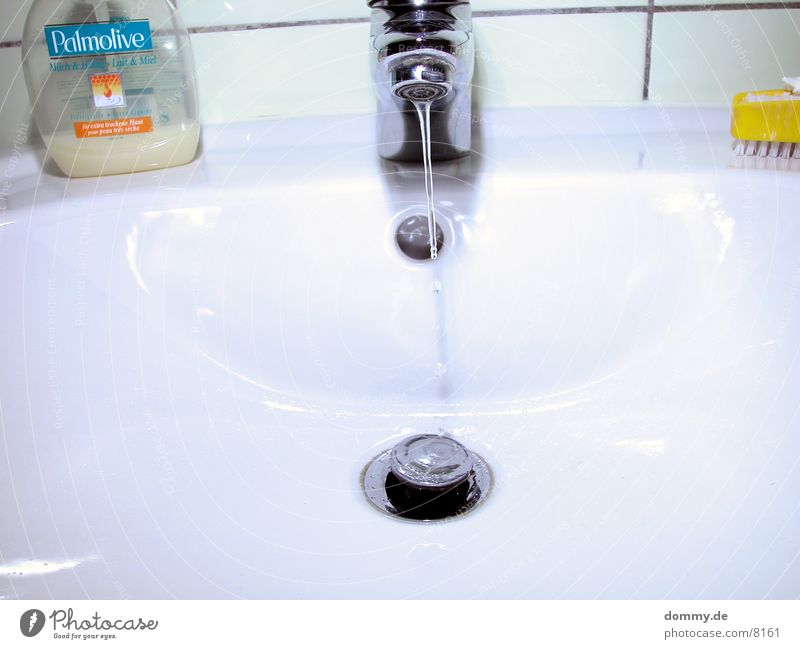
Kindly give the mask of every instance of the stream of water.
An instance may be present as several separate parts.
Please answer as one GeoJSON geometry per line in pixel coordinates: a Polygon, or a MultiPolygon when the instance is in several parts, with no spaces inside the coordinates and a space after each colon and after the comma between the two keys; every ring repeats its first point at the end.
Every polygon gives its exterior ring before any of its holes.
{"type": "MultiPolygon", "coordinates": [[[[432,161],[431,122],[431,102],[414,102],[419,120],[423,154],[426,200],[430,247],[430,258],[434,263],[438,258],[438,248],[434,193],[434,181],[432,161]]],[[[447,368],[444,307],[442,300],[442,283],[439,277],[438,264],[433,264],[434,274],[433,288],[435,315],[436,320],[435,331],[436,339],[433,371],[436,382],[436,390],[438,398],[444,401],[448,396],[447,368]]],[[[444,433],[441,418],[436,416],[435,423],[436,432],[444,433]]]]}
{"type": "Polygon", "coordinates": [[[415,102],[415,107],[418,115],[420,126],[423,155],[424,170],[430,245],[430,255],[432,260],[436,260],[438,256],[438,246],[436,234],[436,224],[434,198],[433,175],[431,147],[431,137],[430,116],[431,102],[415,102]]]}

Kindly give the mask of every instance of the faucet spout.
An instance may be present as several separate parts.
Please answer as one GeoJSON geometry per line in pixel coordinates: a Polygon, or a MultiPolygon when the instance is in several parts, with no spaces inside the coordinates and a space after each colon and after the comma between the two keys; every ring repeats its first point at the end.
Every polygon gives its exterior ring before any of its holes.
{"type": "Polygon", "coordinates": [[[416,104],[430,104],[431,126],[431,150],[433,162],[466,156],[471,150],[471,117],[472,97],[471,88],[474,65],[474,47],[471,24],[471,10],[469,2],[430,2],[423,0],[372,0],[369,4],[372,9],[373,72],[378,98],[378,153],[385,159],[406,162],[422,162],[422,150],[416,104]]]}
{"type": "Polygon", "coordinates": [[[434,102],[446,98],[453,89],[453,78],[458,63],[456,59],[437,50],[417,50],[412,53],[404,53],[396,55],[390,64],[389,81],[392,94],[401,101],[418,102],[434,102]]]}

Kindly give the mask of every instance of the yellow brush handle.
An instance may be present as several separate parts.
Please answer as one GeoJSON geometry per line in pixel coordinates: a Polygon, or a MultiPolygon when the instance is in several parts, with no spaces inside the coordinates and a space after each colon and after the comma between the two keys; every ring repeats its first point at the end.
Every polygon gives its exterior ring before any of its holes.
{"type": "Polygon", "coordinates": [[[791,94],[785,90],[766,90],[737,94],[733,100],[731,133],[734,138],[741,140],[800,143],[800,96],[791,94]],[[758,97],[764,97],[764,101],[758,101],[758,97]]]}

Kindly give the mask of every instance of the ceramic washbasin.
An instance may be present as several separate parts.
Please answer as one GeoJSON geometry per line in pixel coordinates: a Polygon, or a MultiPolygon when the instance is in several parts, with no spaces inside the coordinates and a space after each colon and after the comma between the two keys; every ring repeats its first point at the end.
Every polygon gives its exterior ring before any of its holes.
{"type": "Polygon", "coordinates": [[[0,222],[0,430],[3,439],[0,472],[0,596],[7,598],[280,598],[303,597],[757,598],[798,596],[800,409],[800,226],[796,206],[800,174],[733,164],[723,111],[643,109],[634,111],[514,111],[488,113],[480,122],[479,150],[466,160],[437,167],[437,205],[448,243],[436,264],[411,262],[397,251],[393,237],[399,220],[425,204],[419,171],[377,159],[369,116],[251,123],[206,128],[204,157],[187,167],[149,174],[70,182],[40,171],[33,152],[16,161],[0,222]],[[406,434],[448,429],[488,460],[496,485],[485,504],[464,518],[432,526],[392,520],[370,507],[358,478],[367,462],[406,434]]]}

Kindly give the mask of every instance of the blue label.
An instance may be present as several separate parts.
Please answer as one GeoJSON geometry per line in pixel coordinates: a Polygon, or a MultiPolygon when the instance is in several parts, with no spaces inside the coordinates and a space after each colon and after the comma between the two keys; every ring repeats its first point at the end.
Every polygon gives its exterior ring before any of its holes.
{"type": "Polygon", "coordinates": [[[148,51],[153,49],[151,32],[149,20],[138,20],[101,23],[90,23],[71,25],[46,26],[44,32],[51,58],[74,57],[148,51]]]}

